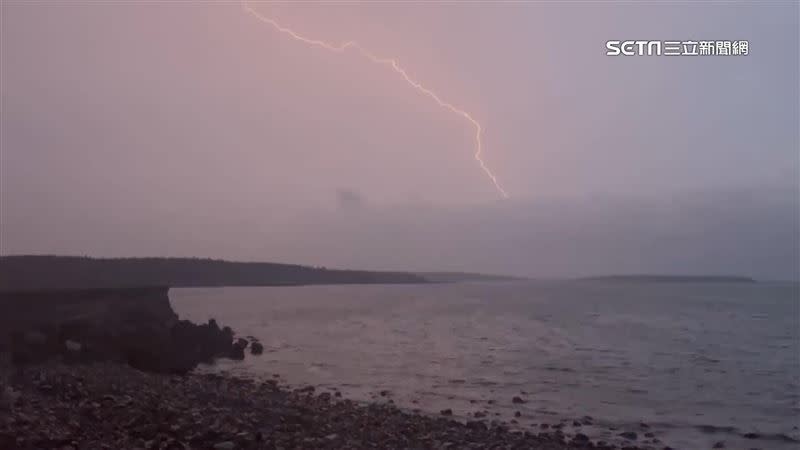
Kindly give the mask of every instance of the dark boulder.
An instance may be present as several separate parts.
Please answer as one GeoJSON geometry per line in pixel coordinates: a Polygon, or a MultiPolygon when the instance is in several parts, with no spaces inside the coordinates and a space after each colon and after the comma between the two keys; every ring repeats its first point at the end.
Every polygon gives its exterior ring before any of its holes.
{"type": "Polygon", "coordinates": [[[259,342],[253,342],[251,345],[251,353],[254,355],[259,355],[263,353],[264,349],[263,345],[259,342]]]}
{"type": "Polygon", "coordinates": [[[485,424],[483,422],[479,421],[467,421],[466,426],[468,429],[480,431],[485,431],[487,428],[485,424]]]}
{"type": "Polygon", "coordinates": [[[240,339],[235,342],[231,347],[228,353],[227,357],[231,359],[240,360],[244,360],[245,355],[244,351],[246,346],[246,341],[242,342],[244,340],[240,339]]]}
{"type": "Polygon", "coordinates": [[[629,440],[636,440],[638,437],[637,433],[630,431],[625,432],[619,433],[619,436],[629,440]]]}
{"type": "Polygon", "coordinates": [[[586,435],[582,433],[578,433],[573,437],[573,441],[578,442],[587,442],[589,441],[589,437],[586,435]]]}
{"type": "Polygon", "coordinates": [[[231,352],[232,346],[232,334],[229,334],[219,328],[213,318],[206,324],[200,325],[196,325],[188,321],[183,320],[176,323],[171,330],[171,336],[173,345],[177,347],[179,351],[198,362],[208,362],[217,357],[222,357],[227,355],[231,352]]]}

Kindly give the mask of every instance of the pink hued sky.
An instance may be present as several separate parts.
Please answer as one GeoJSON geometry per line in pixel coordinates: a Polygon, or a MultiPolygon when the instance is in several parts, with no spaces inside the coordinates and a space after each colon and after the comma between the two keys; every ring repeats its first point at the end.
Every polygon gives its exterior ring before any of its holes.
{"type": "Polygon", "coordinates": [[[798,4],[794,2],[719,4],[606,2],[303,4],[252,3],[252,8],[308,37],[339,44],[353,39],[377,55],[396,58],[409,75],[475,118],[483,126],[484,161],[512,197],[504,201],[474,158],[473,125],[409,86],[398,74],[351,51],[336,53],[302,43],[255,19],[236,2],[2,2],[2,130],[0,160],[0,253],[198,256],[384,269],[485,271],[534,276],[565,276],[618,272],[735,273],[772,278],[794,277],[798,272],[798,157],[798,4]],[[749,40],[751,54],[740,57],[610,57],[605,54],[606,40],[673,39],[749,40]]]}

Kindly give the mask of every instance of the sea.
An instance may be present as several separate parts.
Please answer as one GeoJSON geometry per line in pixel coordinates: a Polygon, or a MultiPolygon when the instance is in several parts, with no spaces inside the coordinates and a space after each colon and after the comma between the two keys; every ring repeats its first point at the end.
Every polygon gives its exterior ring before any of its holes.
{"type": "Polygon", "coordinates": [[[353,400],[387,402],[437,416],[441,409],[451,408],[456,419],[473,419],[476,412],[487,414],[484,420],[516,421],[511,426],[536,432],[562,422],[566,434],[581,432],[594,439],[623,444],[622,431],[636,431],[639,445],[645,440],[655,448],[708,449],[721,441],[727,448],[800,449],[800,286],[796,283],[668,283],[616,281],[512,281],[401,285],[356,285],[271,287],[171,288],[171,303],[181,318],[197,321],[215,320],[234,329],[239,336],[256,336],[265,347],[265,354],[240,361],[222,360],[199,369],[258,379],[277,379],[291,386],[315,385],[318,390],[337,389],[353,400]],[[515,395],[526,403],[513,403],[515,395]]]}

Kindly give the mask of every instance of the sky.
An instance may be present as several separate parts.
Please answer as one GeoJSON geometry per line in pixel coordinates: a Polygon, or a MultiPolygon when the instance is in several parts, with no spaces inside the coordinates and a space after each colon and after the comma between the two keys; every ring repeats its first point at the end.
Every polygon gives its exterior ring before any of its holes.
{"type": "Polygon", "coordinates": [[[393,270],[463,270],[549,277],[621,273],[732,273],[769,278],[796,278],[800,270],[800,165],[798,48],[800,17],[798,2],[703,2],[331,3],[250,3],[252,8],[302,35],[336,44],[354,40],[377,56],[396,59],[411,77],[477,120],[482,127],[483,159],[511,198],[503,200],[475,159],[474,127],[413,88],[388,67],[372,63],[356,51],[332,52],[297,41],[244,11],[239,2],[7,1],[1,7],[0,254],[48,253],[102,256],[195,256],[393,270]],[[606,40],[664,40],[748,40],[750,55],[732,57],[607,57],[606,40]]]}

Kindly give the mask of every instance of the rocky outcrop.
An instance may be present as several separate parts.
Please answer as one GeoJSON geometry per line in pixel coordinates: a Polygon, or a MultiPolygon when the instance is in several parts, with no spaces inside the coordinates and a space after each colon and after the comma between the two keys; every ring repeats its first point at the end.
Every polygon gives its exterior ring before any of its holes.
{"type": "Polygon", "coordinates": [[[186,373],[201,362],[207,362],[219,357],[243,357],[243,350],[234,345],[232,329],[226,327],[222,328],[212,319],[206,324],[197,325],[179,318],[170,307],[167,287],[148,288],[35,291],[0,293],[0,330],[3,334],[0,340],[1,350],[11,355],[11,362],[22,364],[58,358],[68,361],[121,361],[141,370],[166,373],[186,373]]]}

